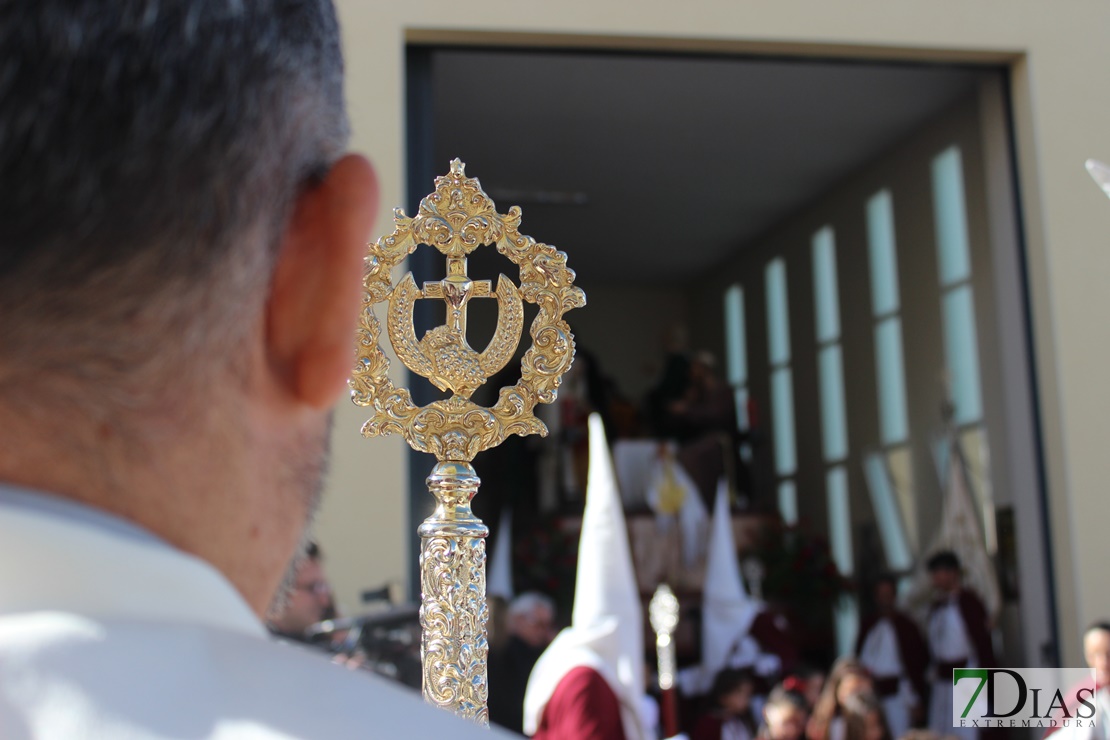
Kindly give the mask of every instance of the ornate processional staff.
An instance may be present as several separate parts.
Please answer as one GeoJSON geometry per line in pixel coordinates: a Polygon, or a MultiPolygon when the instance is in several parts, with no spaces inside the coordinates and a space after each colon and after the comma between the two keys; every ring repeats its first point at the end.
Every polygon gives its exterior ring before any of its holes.
{"type": "Polygon", "coordinates": [[[680,728],[678,712],[678,699],[674,685],[677,668],[676,653],[673,636],[678,624],[680,609],[678,599],[668,585],[660,584],[649,604],[649,619],[656,636],[657,658],[659,685],[661,692],[661,713],[662,727],[666,737],[673,737],[679,734],[680,728]]]}
{"type": "Polygon", "coordinates": [[[423,685],[425,701],[488,725],[486,665],[488,647],[486,637],[485,542],[489,530],[471,511],[470,502],[481,483],[470,463],[478,452],[498,445],[510,435],[547,434],[546,426],[533,415],[535,404],[554,402],[562,375],[570,368],[574,355],[573,335],[562,314],[585,304],[585,294],[573,284],[574,272],[566,267],[566,254],[519,233],[521,210],[515,206],[501,215],[476,179],[466,177],[463,163],[454,159],[449,174],[435,179],[435,190],[421,201],[417,215],[410,219],[398,208],[394,213],[395,231],[371,245],[366,259],[365,290],[356,365],[350,381],[353,402],[373,411],[361,430],[365,437],[400,433],[415,450],[432,453],[438,460],[427,480],[437,508],[419,527],[423,685]],[[414,404],[409,389],[395,387],[388,377],[389,361],[379,343],[381,327],[373,306],[388,301],[386,326],[390,343],[405,367],[454,395],[421,408],[414,404]],[[523,357],[520,382],[501,389],[496,405],[486,408],[469,401],[471,395],[514,356],[524,326],[523,300],[539,307],[530,329],[532,344],[523,357]],[[392,269],[421,244],[434,247],[447,257],[446,279],[417,286],[410,272],[394,287],[392,269]],[[502,274],[493,290],[490,281],[473,281],[467,274],[467,256],[482,245],[493,246],[520,268],[520,288],[502,274]],[[499,312],[495,335],[483,352],[472,349],[466,339],[467,303],[474,298],[496,298],[499,312]],[[417,340],[413,324],[413,305],[419,299],[443,299],[447,305],[447,321],[417,340]]]}

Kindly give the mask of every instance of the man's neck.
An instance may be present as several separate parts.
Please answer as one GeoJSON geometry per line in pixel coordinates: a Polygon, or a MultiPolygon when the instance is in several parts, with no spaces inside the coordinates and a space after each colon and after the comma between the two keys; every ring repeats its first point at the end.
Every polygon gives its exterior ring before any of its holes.
{"type": "Polygon", "coordinates": [[[263,614],[280,577],[280,572],[259,572],[253,564],[248,498],[258,489],[232,474],[251,467],[243,457],[245,446],[226,433],[177,420],[154,420],[142,435],[125,424],[115,424],[76,413],[72,415],[18,413],[23,409],[5,406],[0,397],[0,418],[13,419],[0,428],[0,483],[49,494],[111,514],[148,531],[178,549],[208,561],[230,580],[259,615],[263,614]]]}

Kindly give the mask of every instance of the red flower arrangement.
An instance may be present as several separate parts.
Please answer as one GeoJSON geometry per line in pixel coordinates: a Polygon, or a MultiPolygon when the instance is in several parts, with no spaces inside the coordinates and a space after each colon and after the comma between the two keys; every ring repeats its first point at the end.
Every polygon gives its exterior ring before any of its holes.
{"type": "Polygon", "coordinates": [[[852,582],[840,574],[825,538],[807,533],[797,528],[782,526],[764,530],[752,555],[759,559],[763,566],[762,595],[769,602],[778,604],[802,624],[795,625],[804,629],[821,629],[831,617],[831,609],[841,595],[852,590],[852,582]]]}

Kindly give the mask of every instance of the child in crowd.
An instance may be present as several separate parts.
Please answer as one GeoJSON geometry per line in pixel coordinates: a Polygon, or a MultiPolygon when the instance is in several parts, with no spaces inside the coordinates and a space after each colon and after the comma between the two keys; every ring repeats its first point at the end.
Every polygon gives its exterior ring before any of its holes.
{"type": "Polygon", "coordinates": [[[764,723],[758,734],[758,740],[803,740],[808,713],[805,698],[799,693],[778,686],[771,691],[765,703],[763,711],[764,723]]]}
{"type": "Polygon", "coordinates": [[[846,740],[846,727],[843,707],[846,701],[853,696],[874,691],[870,674],[856,658],[846,657],[837,661],[834,665],[807,727],[806,733],[809,740],[846,740]]]}
{"type": "Polygon", "coordinates": [[[755,681],[754,673],[747,669],[732,669],[726,668],[717,674],[710,695],[710,706],[708,711],[699,718],[692,734],[692,740],[754,740],[757,733],[757,723],[752,710],[751,702],[755,681]]]}
{"type": "Polygon", "coordinates": [[[825,684],[826,677],[823,671],[813,666],[802,665],[783,681],[784,688],[801,693],[806,700],[810,714],[814,711],[825,684]]]}
{"type": "Polygon", "coordinates": [[[846,730],[846,740],[893,740],[892,735],[886,720],[882,704],[876,695],[868,692],[856,694],[847,698],[843,705],[846,730]]]}

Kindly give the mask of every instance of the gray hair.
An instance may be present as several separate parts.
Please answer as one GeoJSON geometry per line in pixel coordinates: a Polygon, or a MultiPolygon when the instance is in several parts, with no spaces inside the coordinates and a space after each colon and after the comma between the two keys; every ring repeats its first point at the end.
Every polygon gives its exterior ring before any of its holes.
{"type": "Polygon", "coordinates": [[[537,609],[546,609],[553,617],[555,613],[555,605],[553,600],[546,596],[537,592],[526,592],[513,599],[508,608],[508,614],[511,619],[514,618],[532,615],[537,609]]]}
{"type": "Polygon", "coordinates": [[[206,363],[232,363],[229,355],[262,310],[262,299],[296,194],[320,179],[345,148],[348,135],[338,25],[330,0],[38,0],[0,4],[0,315],[0,395],[14,397],[29,382],[69,379],[102,392],[101,403],[141,404],[144,384],[186,380],[205,371],[206,363]]]}

